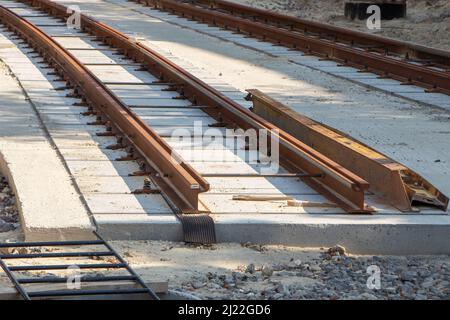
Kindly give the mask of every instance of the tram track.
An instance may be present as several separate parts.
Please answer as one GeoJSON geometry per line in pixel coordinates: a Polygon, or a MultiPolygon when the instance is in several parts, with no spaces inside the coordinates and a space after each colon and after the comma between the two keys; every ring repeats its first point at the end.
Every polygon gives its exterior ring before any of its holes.
{"type": "MultiPolygon", "coordinates": [[[[108,146],[109,149],[126,149],[128,154],[120,160],[138,160],[140,170],[129,175],[147,175],[161,190],[150,190],[144,187],[136,193],[162,193],[183,224],[184,240],[195,242],[215,242],[213,222],[208,215],[197,209],[199,201],[195,193],[208,190],[208,184],[192,168],[179,158],[174,161],[172,156],[176,155],[159,134],[155,132],[142,121],[145,116],[142,111],[153,106],[130,106],[141,111],[140,118],[135,114],[105,86],[110,85],[149,85],[159,87],[162,92],[179,92],[180,96],[173,96],[168,99],[170,105],[172,101],[179,101],[186,107],[183,116],[189,110],[192,114],[199,110],[223,108],[224,105],[260,122],[267,124],[236,104],[178,68],[159,55],[154,58],[158,64],[157,69],[152,71],[159,76],[144,83],[122,83],[100,79],[86,66],[79,62],[71,52],[87,52],[90,48],[65,48],[56,42],[37,28],[52,28],[60,26],[62,22],[42,21],[43,17],[39,17],[41,22],[34,26],[9,11],[3,18],[17,25],[12,28],[24,37],[28,42],[56,72],[49,72],[67,81],[66,86],[59,89],[71,89],[70,98],[80,98],[81,102],[76,104],[87,109],[82,115],[87,116],[95,116],[97,120],[86,123],[90,125],[101,125],[106,126],[105,132],[96,132],[97,136],[117,136],[117,143],[108,146]],[[190,181],[185,190],[177,190],[186,180],[190,181]],[[155,152],[163,154],[155,163],[155,152]],[[196,101],[183,103],[189,96],[196,101]],[[180,167],[176,169],[166,167],[174,164],[180,167]],[[161,64],[165,67],[165,74],[159,69],[161,64]],[[194,172],[192,176],[187,175],[185,171],[194,172]],[[36,41],[35,34],[40,36],[36,41]]],[[[89,30],[97,37],[95,40],[103,39],[109,47],[97,51],[111,50],[120,55],[121,51],[141,53],[139,57],[131,57],[132,62],[148,58],[149,50],[136,45],[117,32],[84,16],[85,30],[89,30]],[[93,26],[100,27],[95,33],[93,26]]],[[[317,171],[320,167],[330,170],[327,166],[336,164],[294,140],[294,144],[287,139],[284,153],[294,158],[293,163],[299,160],[304,162],[307,170],[316,170],[312,173],[299,175],[303,179],[322,179],[323,175],[317,171]],[[311,160],[314,166],[308,167],[311,160]],[[326,163],[320,163],[324,158],[326,163]]],[[[364,189],[352,188],[353,182],[348,180],[348,176],[355,180],[359,179],[347,170],[343,170],[347,176],[337,173],[344,189],[341,193],[350,192],[351,201],[347,202],[331,188],[325,189],[318,183],[316,187],[350,211],[361,212],[367,210],[364,200],[364,189]]],[[[231,112],[224,108],[224,112],[201,113],[208,125],[224,127],[223,123],[233,116],[231,112]],[[207,116],[215,115],[216,122],[207,116]],[[223,115],[230,112],[229,117],[223,115]]],[[[133,68],[144,74],[151,63],[137,65],[117,65],[120,69],[133,68]]],[[[238,123],[248,128],[247,120],[238,117],[233,119],[232,128],[238,123]]],[[[98,70],[104,67],[100,64],[89,65],[89,68],[98,70]]],[[[66,15],[66,8],[58,6],[60,14],[66,15]]],[[[293,166],[298,176],[304,169],[293,166]]],[[[215,172],[216,178],[222,175],[215,172]]],[[[156,66],[153,59],[151,66],[156,66]]],[[[162,102],[156,99],[157,105],[162,102]]],[[[327,176],[326,180],[334,180],[327,176]]],[[[270,125],[267,130],[273,130],[270,125]]]]}
{"type": "MultiPolygon", "coordinates": [[[[99,190],[112,190],[105,199],[112,195],[119,204],[123,195],[117,188],[119,180],[127,181],[127,195],[134,197],[146,196],[157,204],[159,197],[165,202],[160,209],[144,208],[145,214],[150,216],[157,211],[174,215],[181,221],[184,242],[216,243],[215,214],[225,207],[232,213],[276,213],[284,219],[283,214],[314,213],[370,213],[385,212],[392,214],[427,212],[432,215],[440,215],[447,210],[448,198],[417,173],[342,132],[294,112],[286,106],[258,90],[249,90],[248,101],[252,101],[253,107],[248,109],[184,70],[169,59],[121,32],[86,15],[81,15],[81,28],[68,29],[67,21],[69,14],[65,6],[47,0],[12,1],[12,6],[0,5],[0,36],[6,35],[23,55],[29,63],[41,73],[29,72],[28,65],[17,63],[9,70],[18,75],[18,81],[25,81],[26,100],[31,100],[49,136],[65,162],[81,195],[88,198],[99,190]],[[279,146],[281,168],[276,172],[264,172],[263,158],[275,154],[275,143],[279,146]],[[220,149],[213,147],[203,131],[197,132],[196,122],[201,124],[199,129],[222,134],[232,130],[220,149]],[[270,141],[267,154],[262,154],[261,145],[255,148],[244,138],[247,130],[263,133],[257,139],[270,141]],[[177,140],[176,130],[187,132],[188,140],[177,140]],[[242,143],[231,147],[226,143],[228,138],[242,143]],[[116,177],[104,173],[112,168],[119,172],[116,177]],[[86,141],[97,149],[80,148],[86,141]],[[52,89],[40,88],[44,81],[52,89]],[[258,161],[248,163],[252,157],[258,161]]],[[[1,248],[106,245],[106,251],[55,252],[51,251],[3,252],[0,256],[1,266],[24,299],[73,296],[143,295],[151,300],[160,298],[98,233],[94,232],[98,239],[86,241],[6,243],[1,248]],[[33,278],[16,278],[15,271],[67,269],[67,264],[9,265],[3,262],[18,259],[63,258],[85,257],[99,260],[111,256],[116,258],[114,263],[81,264],[80,269],[126,269],[130,274],[84,275],[81,281],[89,283],[81,292],[61,289],[67,278],[53,275],[33,278]],[[48,284],[44,290],[29,291],[24,284],[48,284]],[[130,287],[118,289],[113,281],[127,281],[130,287]],[[98,287],[96,282],[109,282],[112,286],[98,287]]],[[[133,219],[126,209],[109,207],[114,214],[133,219]]],[[[86,204],[92,212],[97,204],[89,198],[86,204]]],[[[94,220],[107,212],[94,212],[94,220]]],[[[440,87],[433,86],[431,91],[442,91],[440,87]]]]}

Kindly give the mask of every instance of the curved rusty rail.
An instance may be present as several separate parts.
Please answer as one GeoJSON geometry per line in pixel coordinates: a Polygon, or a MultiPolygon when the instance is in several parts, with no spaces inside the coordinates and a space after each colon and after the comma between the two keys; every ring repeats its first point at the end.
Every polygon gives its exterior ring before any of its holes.
{"type": "Polygon", "coordinates": [[[315,55],[366,71],[372,72],[384,77],[392,78],[407,84],[414,84],[425,88],[430,92],[441,92],[450,95],[450,75],[447,71],[450,64],[450,53],[444,51],[375,36],[366,35],[365,33],[289,17],[279,14],[219,0],[194,0],[185,2],[172,0],[132,0],[137,2],[205,23],[246,34],[263,40],[315,55]],[[388,53],[403,54],[403,58],[389,56],[388,53]]]}
{"type": "MultiPolygon", "coordinates": [[[[268,136],[273,135],[279,140],[280,164],[293,173],[309,175],[304,181],[314,189],[342,207],[346,211],[356,213],[361,212],[365,213],[374,211],[365,204],[364,195],[370,185],[364,180],[282,130],[233,101],[159,54],[147,47],[131,39],[118,31],[83,14],[81,18],[82,29],[89,32],[101,39],[106,43],[119,49],[126,56],[142,64],[154,75],[159,75],[160,80],[171,85],[179,91],[181,95],[191,100],[195,105],[208,106],[204,111],[221,122],[225,122],[234,128],[264,130],[268,136]]],[[[48,12],[57,17],[66,19],[69,15],[65,6],[46,0],[21,0],[48,12]]]]}

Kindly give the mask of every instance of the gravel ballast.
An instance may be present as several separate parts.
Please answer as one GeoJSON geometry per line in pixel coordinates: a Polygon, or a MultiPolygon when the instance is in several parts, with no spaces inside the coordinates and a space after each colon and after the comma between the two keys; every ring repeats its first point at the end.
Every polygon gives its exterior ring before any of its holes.
{"type": "Polygon", "coordinates": [[[211,246],[195,246],[179,243],[155,241],[135,242],[116,241],[112,243],[146,279],[169,280],[169,288],[178,292],[185,292],[203,299],[280,299],[324,299],[328,300],[347,299],[361,299],[365,300],[392,299],[397,300],[450,299],[450,256],[358,256],[347,253],[343,247],[338,246],[330,248],[313,249],[279,246],[265,246],[249,244],[219,244],[211,246]],[[379,274],[379,283],[375,280],[379,274]]]}
{"type": "Polygon", "coordinates": [[[1,233],[15,230],[19,228],[19,218],[18,211],[15,204],[16,199],[8,183],[4,177],[0,176],[0,231],[1,233]]]}

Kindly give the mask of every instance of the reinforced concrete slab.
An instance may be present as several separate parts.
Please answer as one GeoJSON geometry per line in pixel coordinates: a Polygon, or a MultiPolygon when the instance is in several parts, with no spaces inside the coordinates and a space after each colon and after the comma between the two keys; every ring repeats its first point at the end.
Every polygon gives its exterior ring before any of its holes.
{"type": "Polygon", "coordinates": [[[92,237],[93,226],[89,217],[89,213],[83,204],[78,193],[73,185],[71,178],[58,155],[49,141],[33,108],[25,98],[19,85],[12,77],[6,74],[4,65],[0,65],[2,72],[0,72],[0,117],[1,121],[0,128],[0,169],[7,177],[15,193],[22,226],[26,241],[65,240],[84,239],[92,237]]]}

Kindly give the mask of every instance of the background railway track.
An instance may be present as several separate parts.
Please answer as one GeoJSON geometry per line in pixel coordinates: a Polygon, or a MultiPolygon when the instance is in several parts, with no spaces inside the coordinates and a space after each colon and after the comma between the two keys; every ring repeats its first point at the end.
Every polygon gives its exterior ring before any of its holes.
{"type": "Polygon", "coordinates": [[[222,28],[273,43],[278,46],[285,46],[295,51],[302,51],[306,54],[318,56],[325,60],[337,61],[340,65],[353,67],[361,71],[376,74],[381,78],[390,78],[398,80],[404,85],[417,85],[423,87],[426,92],[433,92],[449,94],[450,82],[449,68],[450,64],[450,54],[445,51],[405,42],[386,38],[306,20],[296,18],[221,0],[215,1],[202,0],[198,1],[152,0],[136,0],[136,2],[143,4],[215,27],[222,28]]]}

